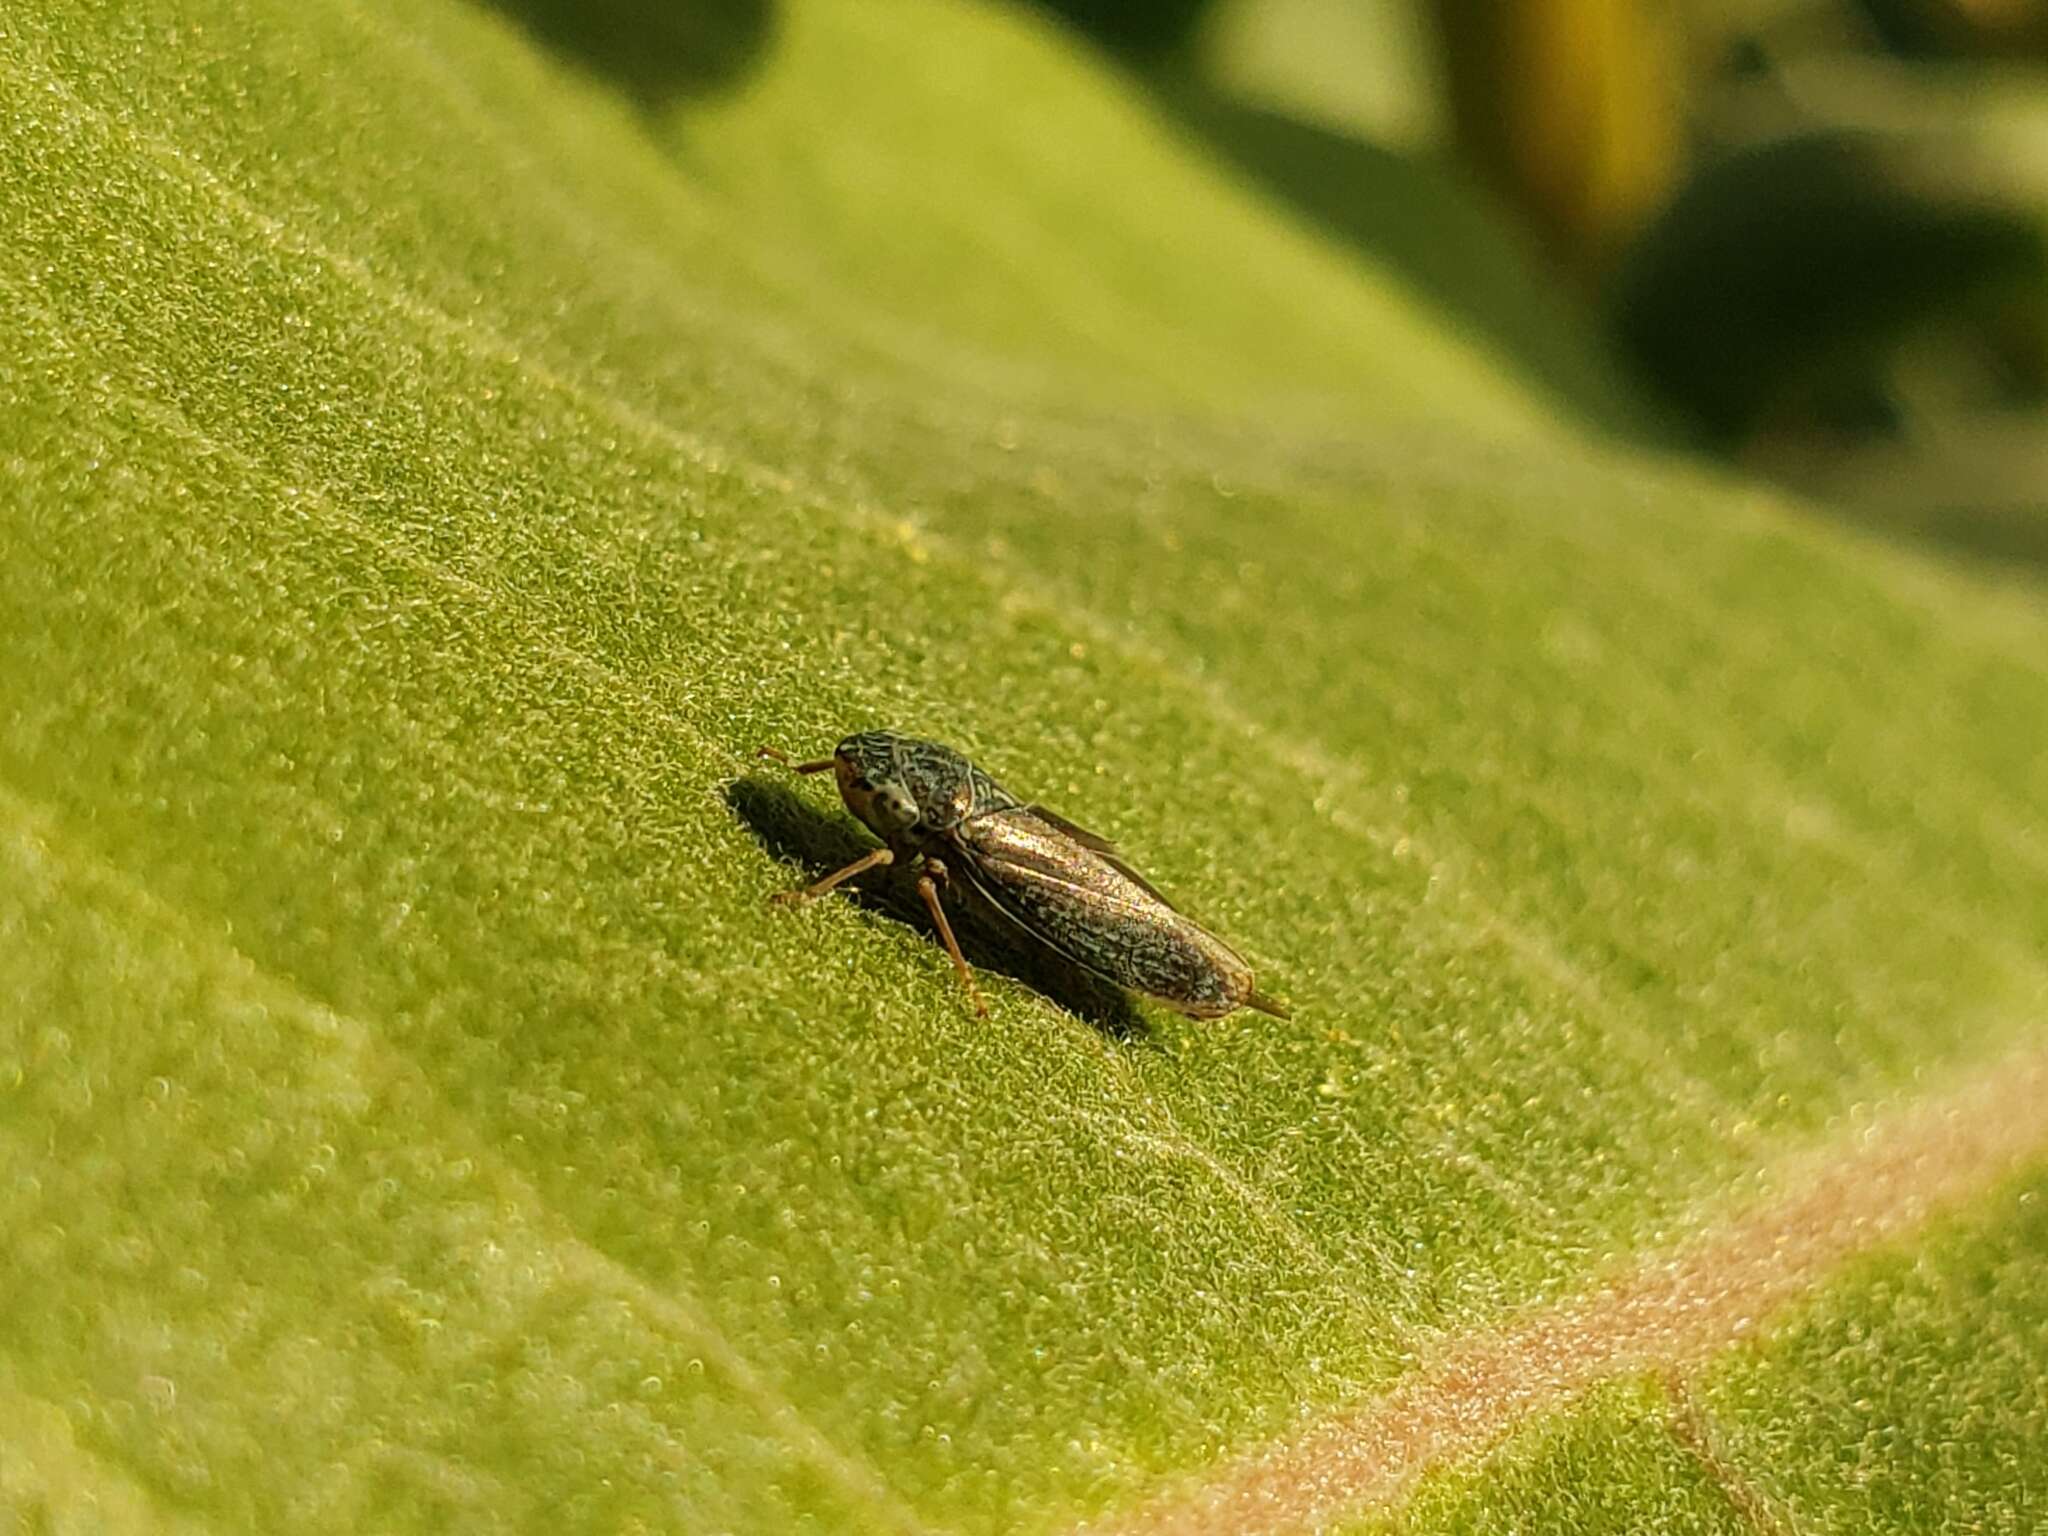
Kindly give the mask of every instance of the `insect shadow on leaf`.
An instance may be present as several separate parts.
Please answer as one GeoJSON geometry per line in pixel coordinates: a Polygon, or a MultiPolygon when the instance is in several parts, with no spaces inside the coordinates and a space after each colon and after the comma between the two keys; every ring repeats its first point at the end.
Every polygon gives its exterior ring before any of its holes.
{"type": "MultiPolygon", "coordinates": [[[[954,925],[964,956],[974,967],[999,973],[1021,982],[1115,1040],[1138,1041],[1150,1037],[1149,1025],[1126,993],[1086,973],[1051,950],[1018,936],[1013,925],[993,921],[972,899],[958,901],[954,925]]],[[[876,846],[846,814],[813,806],[780,782],[749,775],[728,784],[723,798],[773,858],[794,864],[814,879],[847,866],[876,846]]],[[[879,867],[854,878],[843,889],[861,908],[909,925],[937,942],[936,932],[909,882],[896,871],[879,867]]],[[[964,881],[953,891],[967,894],[964,881]]]]}

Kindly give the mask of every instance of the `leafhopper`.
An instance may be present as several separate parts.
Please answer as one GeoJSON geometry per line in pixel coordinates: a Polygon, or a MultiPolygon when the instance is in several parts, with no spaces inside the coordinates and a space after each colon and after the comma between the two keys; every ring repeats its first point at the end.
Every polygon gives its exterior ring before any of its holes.
{"type": "Polygon", "coordinates": [[[939,743],[870,730],[843,738],[830,758],[798,763],[771,747],[760,751],[800,775],[832,771],[847,809],[882,840],[883,846],[803,889],[778,893],[775,900],[800,904],[824,895],[869,869],[900,864],[915,874],[916,888],[978,1013],[987,1011],[948,918],[942,895],[954,878],[967,882],[992,912],[1086,972],[1194,1018],[1217,1019],[1242,1006],[1284,1018],[1288,1010],[1256,989],[1253,971],[1227,944],[1181,913],[1124,859],[1113,844],[1037,804],[1021,801],[961,754],[939,743]]]}

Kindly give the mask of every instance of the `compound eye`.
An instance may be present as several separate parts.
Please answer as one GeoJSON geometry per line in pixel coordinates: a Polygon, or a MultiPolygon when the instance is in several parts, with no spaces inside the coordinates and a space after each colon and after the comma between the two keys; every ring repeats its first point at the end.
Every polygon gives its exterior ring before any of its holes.
{"type": "Polygon", "coordinates": [[[884,784],[875,791],[872,802],[874,813],[881,824],[895,830],[907,829],[917,821],[919,815],[917,805],[904,790],[894,784],[884,784]]]}

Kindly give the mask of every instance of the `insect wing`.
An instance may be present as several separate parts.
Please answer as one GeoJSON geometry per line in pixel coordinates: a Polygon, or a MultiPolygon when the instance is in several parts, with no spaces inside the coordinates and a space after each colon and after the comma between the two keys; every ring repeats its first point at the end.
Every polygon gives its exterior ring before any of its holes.
{"type": "Polygon", "coordinates": [[[1162,905],[1172,909],[1173,904],[1125,860],[1116,844],[1110,840],[1088,830],[1041,805],[1033,804],[1024,808],[1028,813],[1067,835],[1087,849],[1099,855],[1115,869],[1162,905]]]}
{"type": "Polygon", "coordinates": [[[1243,1003],[1253,990],[1250,970],[1225,944],[1179,913],[1118,858],[1074,837],[1063,823],[1057,823],[1030,808],[1020,807],[971,818],[953,831],[963,871],[990,904],[1033,937],[1094,974],[1199,1017],[1218,1016],[1243,1003]]]}

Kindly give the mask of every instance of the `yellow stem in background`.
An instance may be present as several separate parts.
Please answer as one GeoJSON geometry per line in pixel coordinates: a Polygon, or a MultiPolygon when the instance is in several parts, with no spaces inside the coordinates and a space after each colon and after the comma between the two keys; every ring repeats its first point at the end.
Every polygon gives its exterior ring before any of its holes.
{"type": "Polygon", "coordinates": [[[1685,105],[1681,31],[1671,6],[1646,0],[1433,0],[1458,146],[1463,156],[1532,226],[1557,263],[1590,282],[1634,230],[1666,197],[1679,168],[1685,105]]]}

